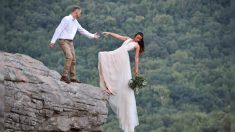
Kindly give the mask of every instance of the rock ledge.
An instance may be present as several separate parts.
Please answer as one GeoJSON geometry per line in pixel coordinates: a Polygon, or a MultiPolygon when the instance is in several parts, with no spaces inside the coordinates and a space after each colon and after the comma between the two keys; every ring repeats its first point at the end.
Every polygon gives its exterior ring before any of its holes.
{"type": "Polygon", "coordinates": [[[9,131],[79,131],[83,132],[102,131],[102,125],[106,120],[108,112],[106,105],[107,96],[98,88],[87,84],[74,84],[76,83],[67,84],[59,81],[60,77],[59,73],[49,69],[41,62],[26,55],[18,54],[12,54],[4,52],[0,52],[0,126],[0,130],[9,131]]]}

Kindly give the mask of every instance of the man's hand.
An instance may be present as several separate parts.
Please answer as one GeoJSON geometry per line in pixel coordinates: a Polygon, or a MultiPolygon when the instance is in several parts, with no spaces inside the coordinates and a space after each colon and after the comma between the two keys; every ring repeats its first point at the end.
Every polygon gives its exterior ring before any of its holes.
{"type": "Polygon", "coordinates": [[[49,46],[50,48],[54,48],[54,43],[50,43],[49,46]]]}
{"type": "Polygon", "coordinates": [[[94,36],[95,39],[99,39],[100,37],[100,35],[96,32],[94,36]]]}

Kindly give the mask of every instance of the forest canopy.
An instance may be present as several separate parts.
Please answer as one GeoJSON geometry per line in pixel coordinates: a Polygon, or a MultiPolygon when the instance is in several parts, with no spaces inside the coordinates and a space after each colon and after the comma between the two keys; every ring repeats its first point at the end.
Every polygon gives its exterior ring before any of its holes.
{"type": "MultiPolygon", "coordinates": [[[[61,73],[63,69],[64,61],[64,56],[57,43],[55,49],[49,49],[48,45],[56,28],[63,17],[69,14],[70,10],[73,5],[78,5],[82,7],[82,16],[78,21],[84,28],[93,33],[97,32],[101,34],[104,31],[109,31],[132,37],[136,32],[141,31],[144,33],[145,47],[146,47],[144,55],[140,59],[140,74],[145,77],[149,86],[140,91],[140,94],[136,95],[140,124],[136,129],[137,132],[230,132],[231,128],[231,119],[234,119],[231,114],[231,102],[232,98],[231,93],[234,88],[235,65],[234,61],[235,41],[234,3],[229,0],[122,0],[68,0],[64,1],[58,0],[42,0],[38,1],[34,0],[6,0],[0,2],[1,19],[0,32],[1,32],[0,51],[26,54],[41,61],[47,66],[61,73]]],[[[122,42],[110,37],[102,37],[98,40],[91,40],[83,36],[78,33],[74,41],[77,59],[77,66],[78,78],[84,82],[97,86],[99,86],[99,82],[97,66],[98,52],[113,50],[121,45],[122,42]]],[[[104,126],[105,132],[120,132],[118,121],[110,110],[107,122],[104,126]]],[[[130,58],[133,66],[134,54],[132,51],[130,58]]]]}

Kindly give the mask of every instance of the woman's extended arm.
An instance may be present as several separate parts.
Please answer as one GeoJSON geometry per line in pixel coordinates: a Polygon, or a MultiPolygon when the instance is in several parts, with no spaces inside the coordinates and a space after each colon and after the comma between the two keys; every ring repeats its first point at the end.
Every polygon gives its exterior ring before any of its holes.
{"type": "Polygon", "coordinates": [[[113,37],[123,41],[125,41],[130,37],[124,36],[122,36],[118,34],[110,32],[103,32],[104,36],[112,35],[111,36],[113,37]]]}
{"type": "Polygon", "coordinates": [[[135,76],[138,76],[139,72],[138,66],[139,64],[139,55],[140,47],[138,44],[135,48],[135,76]]]}

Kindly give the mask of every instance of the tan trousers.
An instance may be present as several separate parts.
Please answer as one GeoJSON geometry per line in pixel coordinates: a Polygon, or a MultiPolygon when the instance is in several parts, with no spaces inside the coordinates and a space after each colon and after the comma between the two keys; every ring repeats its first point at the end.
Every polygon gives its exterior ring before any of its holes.
{"type": "Polygon", "coordinates": [[[59,45],[62,50],[63,50],[65,57],[65,61],[66,59],[64,67],[63,76],[64,76],[68,77],[70,73],[70,78],[72,79],[76,79],[76,63],[75,52],[73,42],[71,42],[67,40],[59,40],[59,45]]]}

